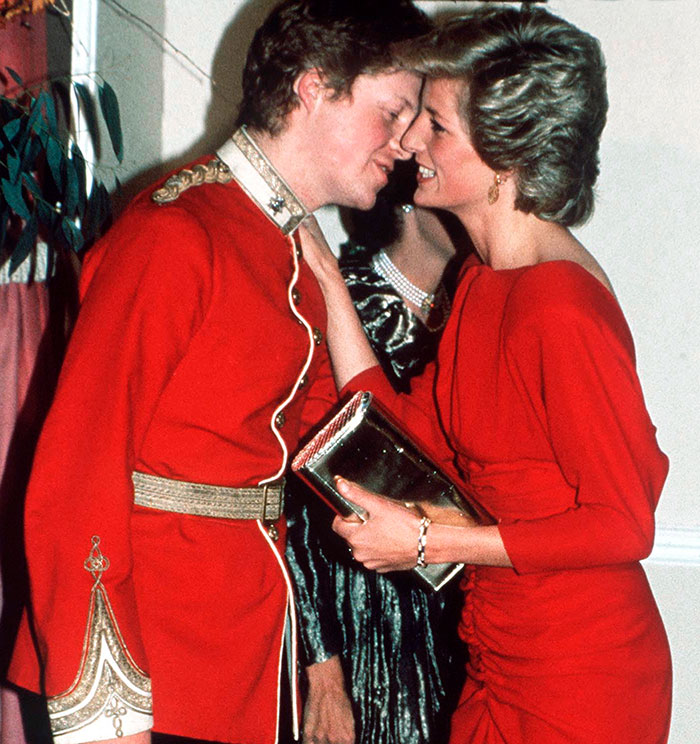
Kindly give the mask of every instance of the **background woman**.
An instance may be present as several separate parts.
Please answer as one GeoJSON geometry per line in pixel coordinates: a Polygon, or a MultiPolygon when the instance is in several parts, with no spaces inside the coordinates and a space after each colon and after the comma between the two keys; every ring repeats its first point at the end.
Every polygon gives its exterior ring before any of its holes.
{"type": "MultiPolygon", "coordinates": [[[[459,608],[459,588],[455,581],[436,595],[423,590],[409,574],[380,575],[353,561],[343,540],[318,528],[330,524],[331,514],[326,506],[300,482],[294,480],[287,508],[289,526],[287,556],[295,582],[300,632],[309,681],[304,714],[304,741],[367,744],[424,744],[446,740],[450,713],[454,710],[463,678],[463,654],[456,631],[459,608]]],[[[409,381],[433,358],[450,309],[449,290],[442,281],[446,265],[455,257],[455,241],[466,240],[463,229],[446,229],[437,213],[412,206],[416,169],[413,163],[399,163],[372,211],[348,213],[350,242],[341,249],[341,271],[370,343],[395,390],[409,390],[409,381]]]]}
{"type": "Polygon", "coordinates": [[[654,529],[653,514],[668,468],[643,402],[629,330],[601,267],[567,229],[590,216],[598,167],[598,146],[607,111],[603,57],[595,39],[540,8],[482,10],[466,19],[449,22],[408,55],[428,76],[421,112],[402,142],[415,153],[419,168],[416,204],[446,208],[463,222],[484,264],[464,271],[434,365],[416,381],[410,396],[394,396],[356,328],[331,260],[315,248],[313,228],[306,237],[307,252],[325,291],[332,326],[329,336],[338,381],[352,389],[373,389],[434,450],[468,493],[494,516],[494,524],[457,528],[423,522],[411,511],[385,502],[345,481],[339,487],[371,513],[364,525],[336,520],[333,528],[349,541],[356,559],[379,571],[411,568],[418,559],[428,562],[461,561],[471,565],[462,582],[467,592],[459,632],[469,648],[468,677],[453,722],[450,742],[476,744],[660,744],[667,740],[670,715],[670,655],[664,629],[639,560],[650,553],[654,529]],[[424,551],[417,552],[417,536],[428,538],[424,551]]]}

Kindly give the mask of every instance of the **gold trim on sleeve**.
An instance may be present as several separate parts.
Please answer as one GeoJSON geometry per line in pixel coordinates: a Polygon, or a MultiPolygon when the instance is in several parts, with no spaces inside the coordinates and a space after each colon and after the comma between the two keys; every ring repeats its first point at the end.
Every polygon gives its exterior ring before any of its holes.
{"type": "Polygon", "coordinates": [[[134,661],[126,648],[105,589],[101,581],[102,574],[109,568],[109,562],[99,549],[100,538],[95,535],[92,539],[92,548],[84,566],[95,580],[91,592],[87,627],[80,669],[74,682],[66,692],[48,699],[49,718],[54,739],[61,744],[80,744],[84,742],[124,736],[148,730],[153,724],[150,680],[134,661]]]}

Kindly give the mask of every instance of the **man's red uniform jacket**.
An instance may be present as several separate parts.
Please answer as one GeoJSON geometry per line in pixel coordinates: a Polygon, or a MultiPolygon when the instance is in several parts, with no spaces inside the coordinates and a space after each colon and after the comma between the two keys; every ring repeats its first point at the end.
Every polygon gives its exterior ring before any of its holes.
{"type": "Polygon", "coordinates": [[[148,690],[151,686],[154,730],[202,739],[255,744],[270,744],[276,740],[283,633],[292,595],[283,559],[285,527],[281,519],[276,542],[262,522],[183,515],[133,505],[132,471],[179,480],[236,487],[253,486],[279,478],[300,438],[337,401],[323,336],[326,319],[321,291],[290,236],[277,225],[290,215],[276,191],[280,179],[247,137],[238,133],[242,149],[230,142],[221,156],[238,180],[190,187],[169,205],[154,205],[150,190],[139,195],[88,258],[83,275],[84,298],[53,404],[38,447],[26,507],[26,547],[31,583],[31,620],[37,640],[39,663],[25,622],[15,652],[11,678],[24,687],[46,690],[56,741],[69,743],[145,730],[151,727],[148,690]]]}

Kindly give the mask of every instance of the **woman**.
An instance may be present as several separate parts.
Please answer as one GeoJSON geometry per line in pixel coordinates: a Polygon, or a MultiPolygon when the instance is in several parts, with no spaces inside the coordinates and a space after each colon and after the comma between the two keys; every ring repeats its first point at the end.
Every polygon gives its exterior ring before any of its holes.
{"type": "MultiPolygon", "coordinates": [[[[450,714],[456,703],[463,676],[463,660],[456,628],[459,609],[459,589],[455,582],[438,594],[429,594],[405,574],[382,576],[353,561],[341,539],[317,529],[318,523],[330,524],[330,513],[323,503],[295,480],[287,503],[288,529],[287,556],[295,583],[300,633],[307,668],[308,686],[304,711],[304,741],[368,744],[425,744],[445,740],[450,714]]],[[[395,390],[409,390],[409,382],[435,355],[439,336],[449,313],[449,298],[441,279],[446,265],[455,255],[455,243],[438,216],[430,210],[414,209],[410,202],[415,186],[415,164],[401,163],[370,212],[350,214],[350,242],[342,250],[341,271],[370,342],[395,390]]]]}
{"type": "Polygon", "coordinates": [[[415,381],[410,396],[394,396],[357,330],[332,263],[315,242],[312,228],[304,236],[306,251],[327,297],[330,343],[339,385],[375,391],[411,431],[427,441],[465,491],[493,516],[493,524],[456,527],[430,523],[341,479],[339,488],[371,514],[363,525],[336,519],[333,528],[347,540],[357,560],[378,571],[408,569],[420,562],[462,561],[469,566],[462,581],[466,594],[459,633],[469,647],[468,677],[452,722],[451,744],[660,744],[667,741],[670,712],[670,655],[663,626],[639,560],[649,554],[653,540],[653,514],[667,471],[667,458],[658,448],[635,371],[633,341],[604,272],[567,228],[585,221],[592,211],[599,139],[607,112],[603,58],[596,40],[543,9],[483,9],[469,18],[451,21],[406,54],[427,75],[422,110],[401,143],[415,154],[419,169],[416,205],[444,207],[460,218],[484,264],[464,271],[434,365],[415,381]]]}

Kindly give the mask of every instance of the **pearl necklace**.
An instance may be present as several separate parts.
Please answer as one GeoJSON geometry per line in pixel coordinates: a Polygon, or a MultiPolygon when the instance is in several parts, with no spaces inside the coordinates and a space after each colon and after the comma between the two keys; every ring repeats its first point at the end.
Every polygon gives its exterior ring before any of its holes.
{"type": "Polygon", "coordinates": [[[435,294],[426,292],[415,285],[398,269],[383,249],[372,258],[372,266],[376,272],[405,298],[427,315],[434,306],[435,294]]]}

